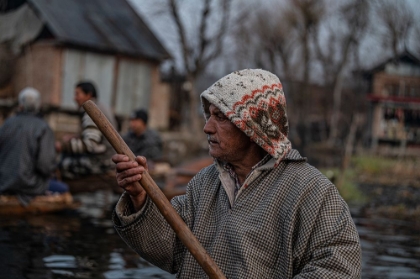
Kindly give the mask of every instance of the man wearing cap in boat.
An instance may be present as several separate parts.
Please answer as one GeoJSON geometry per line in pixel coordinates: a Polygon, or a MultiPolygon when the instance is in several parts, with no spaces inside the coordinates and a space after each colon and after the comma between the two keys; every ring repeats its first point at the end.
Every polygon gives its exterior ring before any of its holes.
{"type": "MultiPolygon", "coordinates": [[[[189,183],[185,195],[174,197],[170,202],[227,278],[361,278],[361,249],[358,234],[347,205],[333,184],[293,148],[288,138],[288,120],[286,112],[286,102],[282,86],[277,76],[269,72],[258,69],[247,69],[234,72],[222,78],[201,94],[206,123],[203,130],[208,135],[209,153],[215,159],[214,164],[201,170],[189,183]]],[[[177,278],[207,278],[203,270],[177,237],[143,189],[131,182],[139,180],[147,166],[145,157],[138,157],[131,163],[126,155],[114,155],[113,160],[117,165],[117,183],[126,190],[118,202],[113,215],[115,228],[126,243],[142,257],[157,266],[172,273],[177,273],[177,278]]]]}
{"type": "Polygon", "coordinates": [[[19,110],[17,114],[7,119],[0,129],[0,193],[5,193],[19,196],[21,202],[25,204],[29,202],[31,198],[37,195],[45,195],[47,191],[63,193],[68,191],[68,186],[61,182],[51,179],[57,166],[53,132],[46,122],[38,115],[40,110],[41,102],[40,94],[35,88],[27,87],[20,92],[18,98],[19,106],[19,110]]]}
{"type": "Polygon", "coordinates": [[[128,146],[134,154],[139,155],[146,157],[149,161],[152,160],[154,161],[162,158],[162,141],[160,136],[157,131],[149,128],[148,125],[148,112],[144,109],[137,109],[130,114],[130,119],[129,123],[130,129],[123,137],[124,140],[128,146]]]}

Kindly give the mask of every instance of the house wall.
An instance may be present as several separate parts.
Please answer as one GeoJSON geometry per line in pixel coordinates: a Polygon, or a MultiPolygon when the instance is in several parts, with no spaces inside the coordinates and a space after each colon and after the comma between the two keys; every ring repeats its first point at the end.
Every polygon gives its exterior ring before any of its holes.
{"type": "MultiPolygon", "coordinates": [[[[40,91],[43,104],[51,105],[67,110],[76,111],[77,107],[73,100],[75,84],[82,80],[90,80],[97,86],[99,100],[107,105],[126,123],[131,111],[138,108],[144,108],[149,111],[150,127],[162,130],[167,129],[169,124],[169,89],[167,85],[161,82],[158,63],[124,56],[104,54],[100,54],[82,50],[70,49],[52,45],[46,42],[39,42],[27,47],[24,52],[17,60],[12,85],[17,98],[18,92],[25,87],[32,86],[40,91]]],[[[52,112],[48,117],[49,122],[57,134],[77,132],[78,121],[74,120],[75,116],[67,114],[62,112],[52,112]]],[[[128,126],[123,123],[124,128],[128,126]]]]}
{"type": "Polygon", "coordinates": [[[149,126],[160,130],[169,129],[170,93],[170,85],[166,83],[162,83],[160,77],[160,73],[159,69],[156,65],[151,72],[152,79],[151,85],[151,89],[153,93],[151,96],[150,102],[149,119],[150,117],[149,126]]]}
{"type": "Polygon", "coordinates": [[[137,59],[124,58],[119,58],[117,74],[114,110],[117,114],[124,117],[128,117],[134,109],[144,108],[149,110],[150,104],[150,96],[155,93],[151,91],[151,81],[152,77],[151,73],[152,69],[152,65],[137,59]]]}
{"type": "Polygon", "coordinates": [[[62,112],[53,112],[45,116],[46,121],[47,121],[51,128],[54,132],[56,139],[59,140],[64,136],[72,135],[75,136],[80,133],[80,120],[78,117],[62,112]]]}
{"type": "Polygon", "coordinates": [[[420,144],[420,123],[413,123],[413,118],[419,118],[420,112],[420,76],[412,76],[391,74],[384,72],[375,74],[373,81],[372,94],[383,98],[373,103],[372,126],[372,134],[373,144],[376,145],[379,140],[396,144],[420,144]]]}
{"type": "Polygon", "coordinates": [[[383,113],[382,106],[377,105],[373,107],[372,120],[373,120],[372,133],[372,137],[375,139],[377,139],[383,136],[383,130],[381,126],[383,117],[382,118],[383,113]]]}
{"type": "Polygon", "coordinates": [[[61,100],[60,96],[61,86],[61,72],[62,58],[61,60],[62,49],[47,43],[36,43],[25,48],[23,54],[17,59],[14,76],[12,81],[13,89],[16,94],[25,87],[30,86],[36,88],[41,93],[42,103],[44,104],[59,105],[61,100]]]}
{"type": "Polygon", "coordinates": [[[394,91],[396,90],[401,93],[399,96],[404,97],[420,97],[420,78],[417,76],[404,76],[392,75],[385,73],[379,73],[374,76],[373,85],[373,94],[381,96],[392,96],[394,91]]]}
{"type": "Polygon", "coordinates": [[[77,109],[77,106],[74,101],[74,88],[77,83],[81,81],[90,81],[95,85],[99,100],[110,107],[112,107],[113,81],[115,58],[113,55],[98,54],[91,52],[69,49],[64,49],[62,53],[63,64],[62,65],[62,78],[61,89],[59,93],[62,101],[60,105],[64,108],[71,109],[77,109]]]}
{"type": "MultiPolygon", "coordinates": [[[[63,98],[62,106],[70,108],[75,108],[73,97],[74,85],[81,80],[88,80],[93,81],[97,88],[99,96],[99,100],[107,105],[113,110],[115,114],[123,118],[128,118],[132,111],[139,108],[144,108],[148,110],[150,115],[150,121],[149,125],[153,128],[166,129],[168,125],[169,89],[160,80],[159,65],[146,60],[133,58],[124,56],[119,56],[99,54],[78,50],[66,49],[63,52],[63,98]]],[[[126,130],[126,123],[123,123],[124,130],[126,130]]]]}
{"type": "Polygon", "coordinates": [[[40,91],[43,104],[58,106],[63,109],[77,110],[77,107],[73,99],[75,84],[82,80],[88,80],[93,82],[97,88],[100,101],[111,108],[120,117],[127,118],[134,109],[141,108],[148,109],[150,116],[150,127],[164,129],[168,128],[169,92],[168,86],[160,81],[159,64],[142,59],[105,54],[101,54],[80,50],[62,48],[44,42],[40,42],[27,47],[24,52],[17,60],[12,85],[15,93],[30,85],[40,91]]]}

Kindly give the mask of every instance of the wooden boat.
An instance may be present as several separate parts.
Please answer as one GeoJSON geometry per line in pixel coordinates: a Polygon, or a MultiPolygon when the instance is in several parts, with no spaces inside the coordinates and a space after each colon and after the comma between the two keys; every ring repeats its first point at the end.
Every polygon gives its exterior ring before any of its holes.
{"type": "MultiPolygon", "coordinates": [[[[62,181],[69,185],[70,193],[77,194],[75,193],[93,192],[97,190],[110,190],[117,194],[122,194],[123,190],[118,186],[115,175],[115,171],[110,171],[103,174],[93,174],[79,178],[73,179],[67,179],[62,181]]],[[[166,174],[170,171],[171,167],[168,163],[158,163],[154,166],[153,171],[149,172],[152,177],[161,189],[164,184],[166,174]]]]}
{"type": "MultiPolygon", "coordinates": [[[[168,163],[162,162],[155,163],[153,167],[149,172],[151,176],[169,200],[176,195],[181,195],[185,193],[186,187],[187,184],[196,173],[203,168],[213,163],[213,157],[205,156],[187,162],[177,167],[171,167],[168,163]]],[[[97,190],[111,190],[117,194],[121,194],[123,191],[117,184],[114,171],[109,172],[104,174],[95,174],[71,180],[65,180],[63,181],[69,185],[70,192],[74,194],[85,192],[93,192],[97,190]]]]}
{"type": "Polygon", "coordinates": [[[115,172],[111,171],[103,174],[96,174],[88,175],[83,177],[72,179],[63,179],[64,183],[68,184],[70,192],[74,194],[89,192],[93,192],[99,190],[111,190],[117,193],[121,192],[115,178],[115,172]]]}
{"type": "MultiPolygon", "coordinates": [[[[0,215],[36,214],[56,212],[65,210],[74,209],[80,206],[80,202],[74,201],[71,193],[92,192],[98,190],[109,189],[118,194],[122,194],[122,189],[117,186],[114,172],[110,172],[105,174],[88,176],[83,178],[64,181],[69,184],[70,193],[59,194],[40,196],[33,198],[27,206],[23,206],[16,196],[8,195],[0,195],[0,215]]],[[[170,199],[175,196],[184,194],[188,183],[195,174],[203,168],[213,163],[213,158],[209,157],[202,157],[183,164],[177,167],[171,168],[169,164],[157,163],[150,172],[152,177],[161,189],[168,199],[170,199]]]]}
{"type": "Polygon", "coordinates": [[[61,194],[43,195],[37,196],[31,200],[27,206],[22,205],[22,204],[16,196],[10,195],[0,195],[0,215],[11,215],[34,214],[49,213],[72,209],[76,209],[81,203],[74,201],[72,196],[69,192],[61,194]]]}

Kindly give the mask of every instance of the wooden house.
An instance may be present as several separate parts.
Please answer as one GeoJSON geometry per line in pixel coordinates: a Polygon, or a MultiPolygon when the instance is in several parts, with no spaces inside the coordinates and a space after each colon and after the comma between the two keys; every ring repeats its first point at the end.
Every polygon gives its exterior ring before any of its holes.
{"type": "Polygon", "coordinates": [[[364,72],[364,76],[368,84],[368,101],[370,105],[369,120],[369,129],[372,148],[388,147],[416,147],[420,147],[420,59],[406,51],[397,57],[389,59],[364,72]]]}
{"type": "Polygon", "coordinates": [[[0,97],[2,105],[15,100],[19,91],[25,87],[31,86],[41,91],[43,107],[50,124],[57,133],[65,133],[74,130],[76,123],[70,115],[78,109],[73,100],[75,84],[82,80],[90,80],[96,85],[100,101],[110,106],[119,119],[126,119],[133,109],[144,108],[149,109],[150,126],[164,130],[169,124],[169,87],[161,81],[159,67],[163,60],[171,57],[140,16],[126,0],[61,0],[57,1],[37,0],[6,1],[6,9],[0,13],[0,43],[3,48],[3,56],[0,49],[0,58],[10,66],[6,69],[1,69],[0,97]],[[4,54],[5,49],[10,55],[4,54]]]}

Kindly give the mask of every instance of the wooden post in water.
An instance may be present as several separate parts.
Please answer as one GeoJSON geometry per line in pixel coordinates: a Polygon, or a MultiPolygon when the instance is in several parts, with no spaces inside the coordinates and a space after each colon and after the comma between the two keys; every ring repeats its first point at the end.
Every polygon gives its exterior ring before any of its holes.
{"type": "MultiPolygon", "coordinates": [[[[141,185],[151,199],[156,205],[163,216],[173,229],[179,238],[210,278],[226,278],[222,272],[197,239],[185,223],[172,206],[166,197],[151,177],[148,172],[144,172],[139,185],[141,185]]],[[[100,130],[110,143],[118,154],[123,154],[128,156],[131,160],[135,161],[135,156],[126,144],[119,134],[93,101],[89,100],[83,104],[84,109],[96,124],[100,130]]]]}

